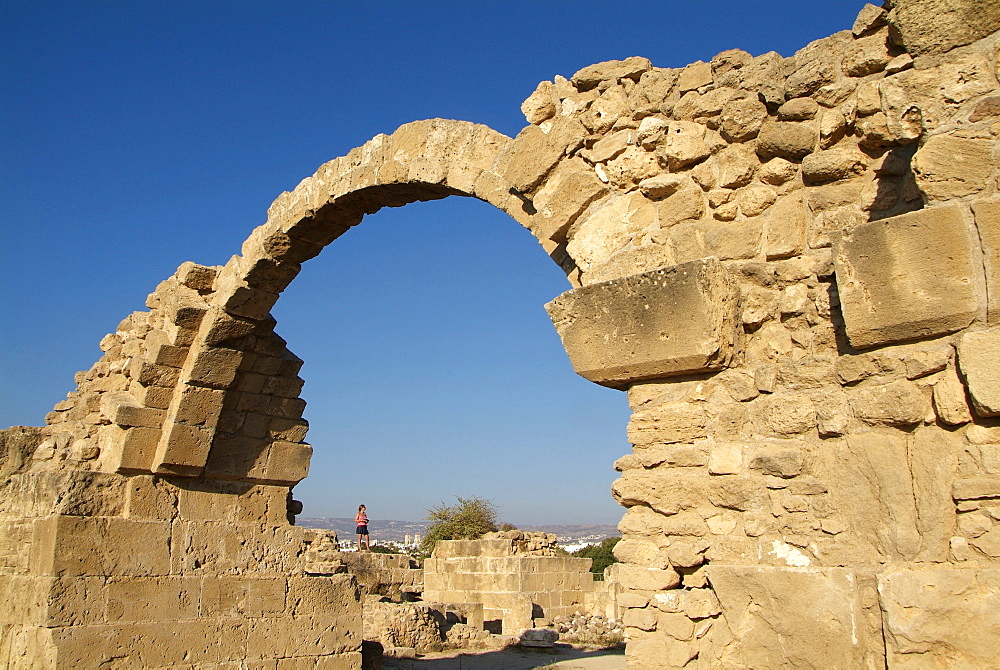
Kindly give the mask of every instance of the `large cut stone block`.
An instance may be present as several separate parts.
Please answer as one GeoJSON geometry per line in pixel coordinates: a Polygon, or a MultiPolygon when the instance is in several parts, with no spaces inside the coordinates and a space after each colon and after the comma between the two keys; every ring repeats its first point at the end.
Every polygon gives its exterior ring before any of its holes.
{"type": "Polygon", "coordinates": [[[893,11],[889,15],[893,29],[898,33],[907,51],[913,55],[945,52],[955,47],[965,45],[985,36],[1000,28],[1000,4],[978,0],[896,0],[893,11]]]}
{"type": "Polygon", "coordinates": [[[708,566],[708,577],[722,606],[722,617],[737,637],[723,649],[723,667],[772,668],[844,668],[881,667],[882,642],[877,617],[868,616],[875,597],[874,585],[859,579],[853,570],[842,568],[788,568],[757,566],[708,566]]]}
{"type": "Polygon", "coordinates": [[[589,380],[611,387],[623,387],[634,381],[719,369],[727,364],[736,348],[737,338],[739,292],[736,284],[726,269],[715,258],[707,258],[572,290],[545,305],[576,372],[589,380]]]}
{"type": "Polygon", "coordinates": [[[935,336],[959,330],[969,325],[978,313],[978,288],[981,282],[982,264],[974,250],[971,228],[960,205],[948,205],[913,212],[860,225],[842,236],[836,246],[835,262],[838,285],[848,337],[853,346],[860,348],[935,336]]]}
{"type": "Polygon", "coordinates": [[[878,591],[884,624],[888,667],[931,667],[978,668],[997,667],[997,641],[1000,637],[1000,569],[949,569],[943,568],[930,570],[897,570],[880,575],[878,591]]]}

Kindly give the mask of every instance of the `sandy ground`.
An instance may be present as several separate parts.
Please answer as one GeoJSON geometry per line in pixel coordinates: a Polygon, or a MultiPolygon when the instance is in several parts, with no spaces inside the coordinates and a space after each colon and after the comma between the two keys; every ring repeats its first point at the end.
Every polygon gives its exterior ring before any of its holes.
{"type": "Polygon", "coordinates": [[[566,644],[557,644],[554,649],[529,649],[514,647],[499,651],[465,652],[454,651],[428,654],[416,659],[406,659],[384,658],[384,670],[527,670],[537,668],[551,668],[555,670],[626,670],[624,650],[591,650],[566,644]]]}

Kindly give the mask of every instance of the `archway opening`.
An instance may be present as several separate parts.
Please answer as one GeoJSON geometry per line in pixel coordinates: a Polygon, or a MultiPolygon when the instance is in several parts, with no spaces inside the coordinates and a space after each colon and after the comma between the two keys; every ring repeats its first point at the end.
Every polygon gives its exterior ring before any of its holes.
{"type": "Polygon", "coordinates": [[[623,436],[629,413],[625,395],[590,383],[575,375],[542,304],[569,288],[563,272],[549,259],[533,237],[501,211],[472,198],[449,198],[378,212],[341,237],[307,264],[273,309],[278,332],[305,363],[301,372],[310,442],[314,448],[309,476],[295,487],[294,496],[304,504],[301,520],[351,517],[361,502],[367,505],[377,540],[380,520],[422,521],[430,507],[455,496],[487,498],[498,505],[501,519],[519,525],[616,524],[622,512],[610,495],[614,460],[629,450],[623,436]]]}

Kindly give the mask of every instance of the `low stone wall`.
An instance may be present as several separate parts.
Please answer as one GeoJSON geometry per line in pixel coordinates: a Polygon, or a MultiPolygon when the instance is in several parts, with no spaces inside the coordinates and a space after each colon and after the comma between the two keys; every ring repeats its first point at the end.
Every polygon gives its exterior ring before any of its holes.
{"type": "Polygon", "coordinates": [[[168,478],[71,471],[14,474],[0,486],[0,600],[8,605],[0,611],[0,648],[5,668],[94,668],[107,658],[131,667],[217,667],[235,659],[257,664],[333,662],[356,668],[360,663],[361,611],[357,582],[350,574],[318,576],[304,574],[298,558],[303,548],[303,531],[287,524],[286,487],[217,482],[209,483],[168,478]]]}

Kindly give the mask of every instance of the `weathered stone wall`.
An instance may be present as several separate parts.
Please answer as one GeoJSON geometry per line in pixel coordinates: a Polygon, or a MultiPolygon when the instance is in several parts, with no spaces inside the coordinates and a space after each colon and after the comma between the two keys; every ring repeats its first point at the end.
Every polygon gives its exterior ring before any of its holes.
{"type": "Polygon", "coordinates": [[[599,64],[540,85],[522,106],[529,124],[514,140],[477,124],[437,120],[410,123],[329,163],[276,201],[236,255],[222,268],[185,264],[100,343],[104,355],[47,418],[47,427],[4,437],[1,583],[17,601],[0,622],[0,658],[14,666],[69,666],[84,647],[101,663],[122,657],[155,666],[177,660],[205,666],[253,651],[263,659],[341,654],[337,663],[356,668],[358,605],[338,576],[301,578],[293,559],[305,546],[283,510],[289,488],[307,474],[309,456],[297,359],[276,334],[269,310],[306,261],[378,208],[460,194],[488,201],[531,230],[575,288],[548,306],[575,368],[591,381],[626,390],[634,413],[627,430],[634,451],[620,459],[613,494],[626,507],[616,573],[624,588],[629,660],[634,667],[869,667],[944,664],[965,667],[994,666],[1000,549],[1000,376],[994,354],[1000,347],[1000,92],[997,79],[1000,5],[969,0],[896,0],[884,9],[865,5],[852,29],[810,44],[790,58],[732,50],[681,69],[658,68],[642,57],[599,64]],[[297,585],[341,584],[344,617],[307,650],[267,636],[254,622],[269,615],[232,605],[222,617],[205,604],[224,575],[251,584],[263,561],[283,600],[273,617],[298,622],[297,585]],[[246,631],[246,648],[198,647],[204,627],[223,624],[246,631]]]}
{"type": "Polygon", "coordinates": [[[9,668],[83,668],[118,662],[124,667],[224,667],[235,661],[262,667],[280,662],[343,667],[360,667],[361,613],[357,583],[351,575],[314,576],[303,573],[299,563],[303,532],[286,521],[286,487],[62,470],[14,475],[6,481],[0,503],[0,599],[7,605],[0,614],[0,660],[9,668]]]}
{"type": "Polygon", "coordinates": [[[537,541],[532,535],[513,531],[508,533],[497,533],[478,540],[446,540],[436,544],[432,557],[424,561],[424,600],[441,602],[482,603],[483,618],[496,634],[516,635],[525,629],[533,628],[539,621],[581,612],[606,614],[615,587],[609,582],[594,582],[590,559],[557,556],[551,549],[555,544],[553,535],[550,541],[537,541]]]}

